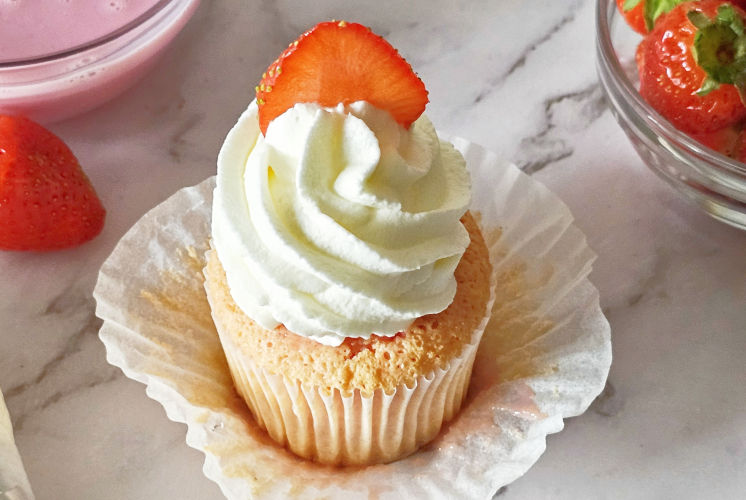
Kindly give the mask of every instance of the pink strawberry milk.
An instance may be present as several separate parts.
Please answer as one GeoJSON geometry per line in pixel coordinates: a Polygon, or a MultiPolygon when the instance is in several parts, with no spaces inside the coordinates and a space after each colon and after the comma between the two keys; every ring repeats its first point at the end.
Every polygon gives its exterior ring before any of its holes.
{"type": "Polygon", "coordinates": [[[114,97],[133,84],[151,68],[161,53],[186,23],[198,5],[199,0],[0,0],[0,112],[26,115],[46,123],[60,120],[88,110],[114,97]]]}

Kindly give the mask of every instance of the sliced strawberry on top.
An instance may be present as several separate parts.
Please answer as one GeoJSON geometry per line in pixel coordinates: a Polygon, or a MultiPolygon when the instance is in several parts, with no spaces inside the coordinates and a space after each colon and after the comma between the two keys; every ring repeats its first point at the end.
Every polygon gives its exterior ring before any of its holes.
{"type": "Polygon", "coordinates": [[[428,101],[427,92],[423,83],[413,71],[411,67],[389,43],[366,27],[359,24],[333,21],[320,23],[294,41],[263,74],[261,83],[256,89],[260,128],[264,134],[270,122],[298,102],[314,102],[326,107],[333,107],[340,103],[347,104],[362,100],[387,111],[404,127],[409,127],[423,112],[428,101]]]}
{"type": "Polygon", "coordinates": [[[45,251],[75,246],[91,239],[101,232],[104,223],[105,211],[92,186],[70,149],[56,136],[40,125],[26,118],[0,115],[0,250],[30,250],[45,251]]]}

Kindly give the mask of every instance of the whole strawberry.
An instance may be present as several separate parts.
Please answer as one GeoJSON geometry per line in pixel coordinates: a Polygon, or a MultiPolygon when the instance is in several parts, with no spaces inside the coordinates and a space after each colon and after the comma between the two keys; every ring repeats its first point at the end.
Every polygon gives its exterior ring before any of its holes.
{"type": "Polygon", "coordinates": [[[35,122],[23,117],[0,115],[0,250],[31,250],[44,251],[64,248],[78,245],[95,237],[102,229],[105,216],[105,211],[92,186],[70,149],[56,136],[35,122]]]}
{"type": "Polygon", "coordinates": [[[681,130],[689,134],[712,132],[730,125],[746,117],[746,110],[740,94],[746,80],[746,35],[744,31],[744,12],[730,3],[719,0],[703,0],[696,2],[686,2],[678,5],[668,13],[658,19],[654,28],[641,42],[638,60],[640,64],[640,93],[657,111],[681,130]]]}

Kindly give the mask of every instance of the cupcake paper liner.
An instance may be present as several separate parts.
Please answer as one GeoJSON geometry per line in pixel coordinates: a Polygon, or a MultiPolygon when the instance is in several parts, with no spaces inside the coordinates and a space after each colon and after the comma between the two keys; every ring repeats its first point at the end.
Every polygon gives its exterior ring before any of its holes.
{"type": "Polygon", "coordinates": [[[378,388],[371,396],[364,396],[358,389],[347,395],[337,389],[327,392],[318,387],[302,385],[298,380],[268,371],[255,362],[237,345],[221,323],[219,315],[212,315],[237,390],[250,408],[255,420],[276,442],[284,444],[298,456],[329,464],[365,464],[390,462],[408,455],[435,437],[444,423],[452,419],[459,410],[466,395],[478,346],[488,321],[495,294],[495,283],[492,279],[490,297],[486,304],[484,317],[459,355],[450,360],[447,366],[417,378],[411,386],[403,385],[388,393],[378,388]]]}
{"type": "Polygon", "coordinates": [[[457,138],[453,143],[465,156],[473,179],[472,213],[476,215],[487,243],[497,283],[495,304],[477,353],[467,397],[462,409],[432,442],[406,458],[388,464],[363,467],[330,467],[303,460],[273,442],[254,420],[234,387],[203,288],[204,255],[209,246],[213,178],[181,190],[148,213],[124,236],[101,269],[95,291],[97,313],[104,321],[99,334],[107,349],[107,360],[130,377],[146,384],[146,393],[163,405],[170,420],[187,423],[187,444],[205,453],[204,473],[231,499],[314,498],[490,498],[500,488],[524,474],[545,450],[546,435],[563,429],[563,419],[581,414],[604,387],[611,360],[610,328],[600,309],[598,292],[587,279],[594,256],[581,232],[573,224],[569,209],[544,186],[478,146],[457,138]]]}
{"type": "Polygon", "coordinates": [[[4,401],[2,391],[0,391],[0,499],[5,500],[33,500],[34,498],[21,458],[15,444],[10,417],[4,401]]]}

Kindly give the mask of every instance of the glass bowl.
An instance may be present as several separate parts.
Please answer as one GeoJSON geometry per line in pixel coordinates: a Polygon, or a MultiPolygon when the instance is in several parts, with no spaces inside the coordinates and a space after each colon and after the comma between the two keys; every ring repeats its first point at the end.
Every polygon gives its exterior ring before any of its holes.
{"type": "Polygon", "coordinates": [[[153,0],[153,5],[136,18],[112,31],[75,47],[23,60],[0,59],[0,113],[25,115],[43,123],[58,121],[87,111],[111,99],[131,86],[153,66],[157,58],[185,25],[199,4],[199,0],[153,0]]]}
{"type": "Polygon", "coordinates": [[[746,229],[746,165],[719,153],[701,144],[678,130],[643,100],[636,89],[638,80],[635,59],[635,49],[641,38],[628,27],[618,11],[614,0],[598,0],[596,14],[597,69],[600,81],[613,114],[641,158],[648,167],[707,213],[717,219],[742,229],[746,229]]]}

